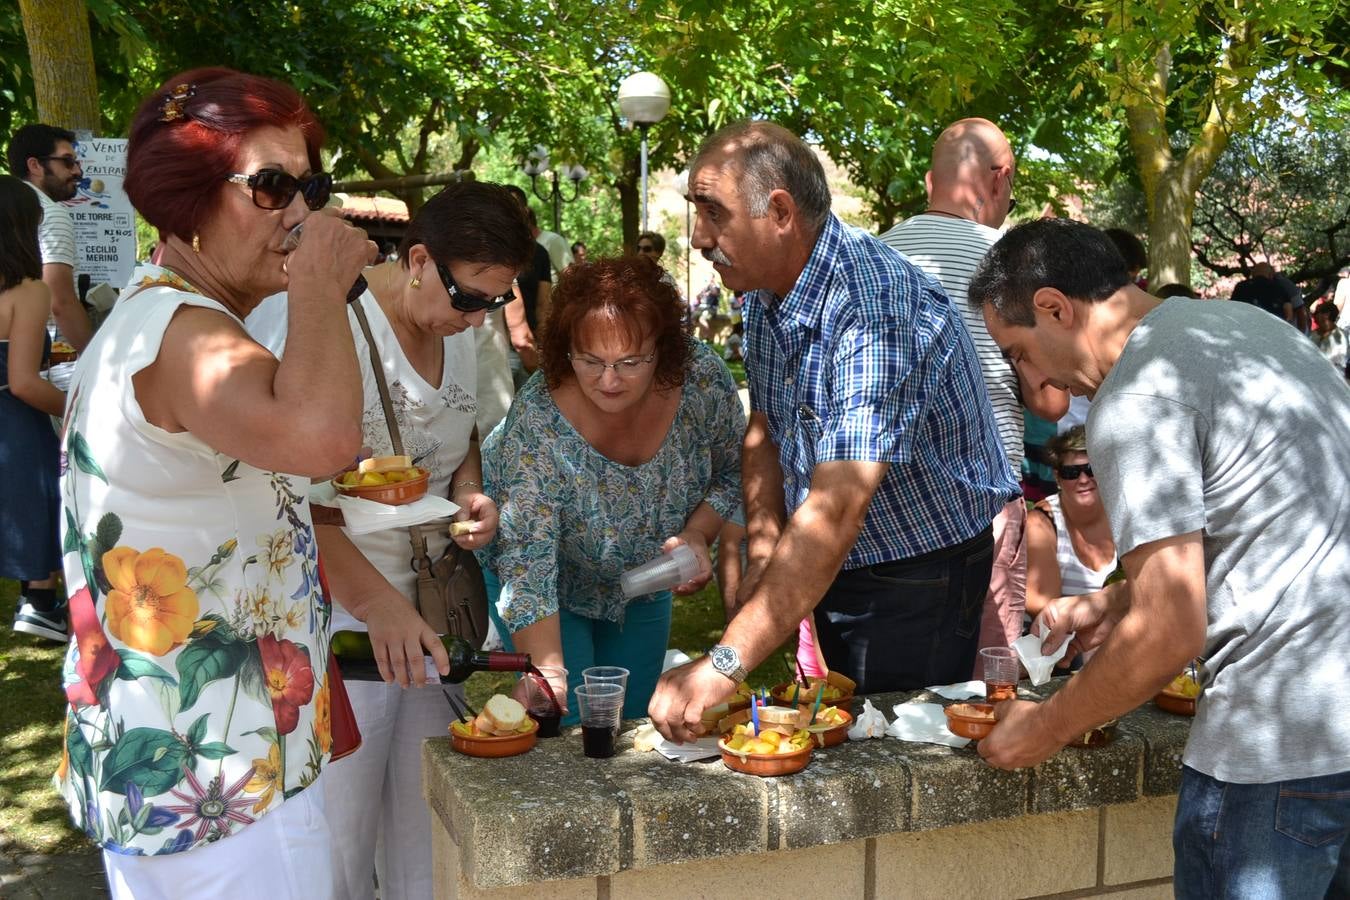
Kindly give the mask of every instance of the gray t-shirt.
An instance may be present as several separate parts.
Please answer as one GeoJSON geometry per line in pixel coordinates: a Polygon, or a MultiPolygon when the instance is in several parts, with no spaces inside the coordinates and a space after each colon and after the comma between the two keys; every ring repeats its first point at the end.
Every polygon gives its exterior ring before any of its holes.
{"type": "Polygon", "coordinates": [[[1225,782],[1264,783],[1350,771],[1350,488],[1350,386],[1301,334],[1258,308],[1241,303],[1176,299],[1163,302],[1138,324],[1096,396],[1087,424],[1088,448],[1120,556],[1146,543],[1194,531],[1203,531],[1208,613],[1205,652],[1206,684],[1184,757],[1185,764],[1225,782]]]}

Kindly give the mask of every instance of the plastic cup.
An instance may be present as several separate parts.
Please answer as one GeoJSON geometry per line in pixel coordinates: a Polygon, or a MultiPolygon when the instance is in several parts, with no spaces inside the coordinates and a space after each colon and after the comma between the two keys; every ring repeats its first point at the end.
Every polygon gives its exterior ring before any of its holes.
{"type": "Polygon", "coordinates": [[[625,690],[617,683],[592,683],[579,685],[575,690],[583,739],[583,750],[585,755],[592,758],[607,758],[614,755],[615,743],[621,720],[625,690]]]}
{"type": "Polygon", "coordinates": [[[628,669],[617,666],[593,666],[582,670],[583,682],[587,684],[608,683],[618,684],[626,691],[627,681],[630,673],[628,669]]]}
{"type": "Polygon", "coordinates": [[[991,702],[1016,698],[1016,688],[1019,672],[1019,662],[1014,649],[1006,647],[993,647],[980,650],[987,700],[991,702]]]}
{"type": "Polygon", "coordinates": [[[698,561],[692,549],[681,543],[653,560],[625,572],[620,577],[621,590],[628,599],[673,588],[695,578],[699,571],[698,561]]]}
{"type": "Polygon", "coordinates": [[[530,715],[540,722],[539,737],[555,737],[560,735],[560,721],[567,704],[566,686],[567,682],[567,670],[559,666],[542,665],[537,667],[543,678],[547,680],[554,693],[550,694],[540,682],[540,677],[530,673],[524,673],[512,695],[525,706],[530,715]]]}

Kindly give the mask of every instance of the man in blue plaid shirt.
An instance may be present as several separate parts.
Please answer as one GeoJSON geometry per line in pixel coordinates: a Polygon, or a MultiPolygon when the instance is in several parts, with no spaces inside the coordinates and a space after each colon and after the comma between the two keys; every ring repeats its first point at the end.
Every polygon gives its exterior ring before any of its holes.
{"type": "Polygon", "coordinates": [[[942,289],[901,255],[832,215],[824,170],[808,146],[792,133],[769,122],[731,125],[706,140],[691,169],[690,192],[698,210],[694,239],[729,289],[750,291],[745,307],[747,368],[752,406],[742,459],[750,558],[724,639],[708,656],[665,674],[649,707],[653,721],[666,737],[683,741],[699,734],[702,711],[728,696],[745,670],[764,660],[812,610],[826,664],[856,680],[861,693],[915,688],[967,679],[975,659],[982,606],[992,566],[991,521],[1019,491],[1000,444],[993,414],[970,336],[942,289]]]}

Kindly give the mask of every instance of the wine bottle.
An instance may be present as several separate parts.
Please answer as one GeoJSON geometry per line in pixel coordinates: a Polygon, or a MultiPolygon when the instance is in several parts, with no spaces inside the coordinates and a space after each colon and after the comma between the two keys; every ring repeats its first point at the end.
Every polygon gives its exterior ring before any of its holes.
{"type": "MultiPolygon", "coordinates": [[[[461,683],[476,671],[529,671],[533,668],[530,654],[477,650],[467,641],[452,634],[439,637],[448,654],[450,663],[448,675],[441,676],[442,682],[461,683]]],[[[344,679],[382,681],[368,632],[340,631],[332,634],[331,651],[337,660],[344,679]]]]}

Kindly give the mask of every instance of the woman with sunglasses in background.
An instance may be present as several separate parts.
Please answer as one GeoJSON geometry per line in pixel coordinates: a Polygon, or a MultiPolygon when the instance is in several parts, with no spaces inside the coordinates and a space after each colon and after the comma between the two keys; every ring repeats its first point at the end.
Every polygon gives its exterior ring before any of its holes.
{"type": "Polygon", "coordinates": [[[347,290],[376,249],[363,233],[334,217],[311,215],[327,200],[331,179],[321,169],[322,128],[296,91],[278,82],[218,67],[181,73],[141,102],[131,126],[124,185],[135,208],[160,234],[159,264],[141,266],[75,366],[62,438],[65,571],[73,636],[66,661],[67,737],[57,780],[75,820],[101,848],[114,898],[235,897],[325,898],[331,893],[332,855],[321,790],[331,746],[330,711],[338,702],[326,677],[330,608],[321,587],[307,492],[310,478],[342,469],[360,448],[360,374],[344,309],[347,290]],[[280,361],[248,336],[241,322],[264,296],[289,290],[290,352],[280,361]],[[305,238],[289,253],[286,238],[303,221],[305,238]]]}
{"type": "Polygon", "coordinates": [[[699,562],[699,576],[674,590],[682,595],[702,588],[712,574],[708,548],[740,500],[740,447],[746,420],[732,377],[715,352],[684,334],[682,301],[654,260],[633,257],[595,261],[565,270],[556,286],[541,342],[541,368],[519,392],[506,418],[485,441],[485,489],[502,503],[498,538],[481,556],[499,629],[509,647],[531,654],[536,665],[566,666],[571,687],[581,683],[583,669],[598,664],[629,668],[624,716],[644,716],[668,646],[672,602],[669,591],[625,600],[619,575],[677,544],[688,544],[699,562]]]}
{"type": "MultiPolygon", "coordinates": [[[[368,288],[349,309],[350,325],[361,370],[362,441],[373,457],[395,453],[366,332],[373,340],[404,454],[430,473],[428,491],[460,505],[456,519],[472,521],[472,531],[452,538],[462,548],[475,551],[491,541],[497,527],[497,507],[484,492],[477,431],[475,339],[470,329],[482,325],[487,314],[513,300],[512,282],[533,256],[534,243],[516,200],[500,185],[469,181],[448,186],[422,206],[405,231],[396,259],[364,270],[368,288]]],[[[339,873],[337,898],[373,898],[377,874],[381,900],[416,900],[433,894],[430,814],[421,791],[421,744],[427,737],[445,736],[452,714],[440,690],[404,691],[428,680],[427,654],[440,674],[448,673],[447,651],[413,606],[416,586],[408,528],[394,528],[358,535],[316,512],[319,546],[333,593],[362,598],[363,610],[334,610],[332,631],[369,631],[383,681],[344,680],[363,740],[356,752],[332,764],[326,797],[339,873]]],[[[444,522],[423,529],[429,559],[439,559],[451,539],[444,522]]],[[[247,323],[254,334],[277,332],[272,318],[285,309],[271,302],[247,323]]],[[[283,360],[289,351],[270,338],[273,348],[283,360]]]]}
{"type": "Polygon", "coordinates": [[[1036,505],[1027,522],[1028,560],[1026,613],[1032,619],[1051,601],[1062,596],[1076,596],[1100,590],[1117,566],[1116,550],[1105,511],[1086,451],[1085,427],[1078,425],[1050,440],[1047,445],[1059,490],[1036,505]]]}

